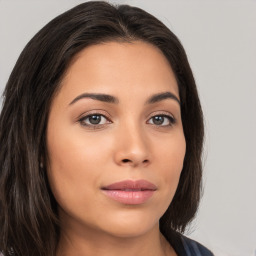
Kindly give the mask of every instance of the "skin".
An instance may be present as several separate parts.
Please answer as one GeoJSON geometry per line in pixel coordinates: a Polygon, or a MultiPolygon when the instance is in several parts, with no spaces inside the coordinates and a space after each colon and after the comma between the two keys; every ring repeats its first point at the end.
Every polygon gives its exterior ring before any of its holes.
{"type": "Polygon", "coordinates": [[[47,143],[49,159],[48,166],[48,176],[51,188],[59,206],[59,213],[61,224],[61,237],[58,250],[58,256],[75,255],[113,256],[120,255],[129,256],[142,255],[176,255],[173,249],[161,234],[159,230],[159,220],[170,204],[177,188],[183,164],[186,147],[181,118],[180,107],[178,101],[172,98],[167,98],[151,104],[147,103],[148,99],[156,94],[170,92],[179,99],[178,87],[172,70],[165,56],[155,47],[147,43],[139,41],[129,43],[109,42],[88,47],[80,52],[72,62],[62,82],[60,90],[53,100],[49,116],[47,131],[47,143]],[[156,185],[157,189],[149,200],[139,205],[129,205],[118,202],[106,196],[101,189],[104,186],[127,179],[132,180],[144,179],[156,185]],[[83,93],[98,93],[111,95],[117,98],[118,103],[111,103],[89,98],[76,98],[83,93]],[[100,119],[100,124],[93,124],[88,116],[94,114],[100,119]]]}

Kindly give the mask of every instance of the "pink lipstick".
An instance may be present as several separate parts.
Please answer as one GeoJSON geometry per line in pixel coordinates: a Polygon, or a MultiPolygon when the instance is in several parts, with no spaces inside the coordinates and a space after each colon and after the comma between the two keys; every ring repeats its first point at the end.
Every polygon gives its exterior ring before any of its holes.
{"type": "Polygon", "coordinates": [[[139,180],[135,181],[129,180],[125,180],[123,181],[111,184],[102,188],[103,193],[112,199],[121,203],[126,204],[132,205],[136,205],[144,203],[150,198],[152,197],[157,188],[154,184],[149,182],[145,180],[139,180]]]}

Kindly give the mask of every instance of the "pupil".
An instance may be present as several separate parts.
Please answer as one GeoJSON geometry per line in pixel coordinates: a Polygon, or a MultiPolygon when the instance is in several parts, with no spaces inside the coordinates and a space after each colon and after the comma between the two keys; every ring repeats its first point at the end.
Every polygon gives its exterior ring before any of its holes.
{"type": "Polygon", "coordinates": [[[156,116],[156,118],[155,116],[153,120],[154,124],[159,125],[163,123],[164,122],[164,118],[160,116],[156,116]]]}
{"type": "Polygon", "coordinates": [[[90,116],[89,119],[90,123],[93,124],[99,124],[101,120],[101,117],[97,115],[92,115],[94,116],[90,116]]]}

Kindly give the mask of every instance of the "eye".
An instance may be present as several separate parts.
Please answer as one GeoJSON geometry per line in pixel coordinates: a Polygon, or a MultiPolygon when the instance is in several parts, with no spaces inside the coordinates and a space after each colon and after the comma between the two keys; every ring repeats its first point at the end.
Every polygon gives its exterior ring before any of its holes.
{"type": "Polygon", "coordinates": [[[175,122],[175,121],[174,117],[170,116],[165,114],[166,115],[161,114],[163,115],[156,115],[150,118],[148,122],[150,124],[158,126],[172,126],[175,122]]]}
{"type": "Polygon", "coordinates": [[[94,114],[87,115],[85,116],[80,119],[79,120],[80,124],[84,126],[89,126],[93,127],[105,125],[106,124],[111,122],[105,117],[105,116],[101,114],[96,113],[94,114]]]}

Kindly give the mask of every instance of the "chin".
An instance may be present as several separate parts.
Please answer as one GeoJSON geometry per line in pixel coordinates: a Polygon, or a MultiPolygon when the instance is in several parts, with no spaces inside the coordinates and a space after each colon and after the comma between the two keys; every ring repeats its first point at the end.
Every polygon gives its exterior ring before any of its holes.
{"type": "Polygon", "coordinates": [[[106,232],[111,234],[116,237],[125,238],[129,238],[140,236],[145,234],[149,232],[154,228],[158,228],[159,224],[159,218],[155,216],[143,214],[138,214],[124,213],[122,214],[117,214],[112,218],[105,218],[105,223],[104,228],[106,232]]]}

